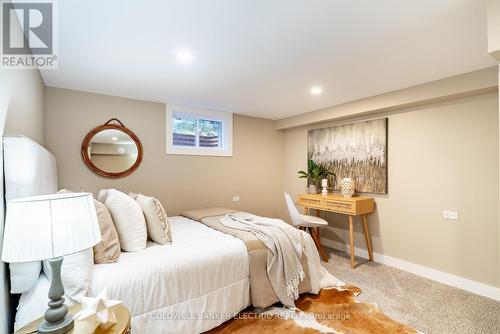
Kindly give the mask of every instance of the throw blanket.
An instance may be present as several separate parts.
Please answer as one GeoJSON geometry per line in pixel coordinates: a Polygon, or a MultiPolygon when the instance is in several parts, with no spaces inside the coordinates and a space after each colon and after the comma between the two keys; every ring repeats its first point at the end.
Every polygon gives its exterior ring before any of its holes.
{"type": "Polygon", "coordinates": [[[267,273],[274,291],[282,304],[288,307],[295,307],[294,301],[299,298],[299,284],[305,278],[304,270],[301,263],[301,259],[305,251],[305,244],[301,231],[279,219],[268,218],[240,212],[241,213],[229,213],[220,219],[220,223],[226,227],[251,232],[265,245],[268,250],[267,259],[267,273]]]}

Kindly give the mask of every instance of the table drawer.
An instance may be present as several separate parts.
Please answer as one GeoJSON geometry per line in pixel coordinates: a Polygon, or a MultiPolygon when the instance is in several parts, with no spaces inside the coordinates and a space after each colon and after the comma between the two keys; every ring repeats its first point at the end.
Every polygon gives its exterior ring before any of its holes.
{"type": "Polygon", "coordinates": [[[323,200],[321,199],[316,198],[300,197],[299,200],[299,205],[300,205],[308,207],[322,207],[323,205],[323,200]]]}
{"type": "Polygon", "coordinates": [[[326,211],[355,216],[358,215],[368,214],[374,212],[375,208],[375,203],[373,198],[363,196],[349,197],[344,197],[338,194],[330,193],[326,195],[318,194],[299,194],[298,199],[298,204],[306,208],[311,208],[326,211]]]}
{"type": "Polygon", "coordinates": [[[337,212],[342,212],[355,214],[356,212],[356,206],[354,202],[347,202],[335,200],[328,200],[328,198],[325,202],[325,209],[337,212]]]}

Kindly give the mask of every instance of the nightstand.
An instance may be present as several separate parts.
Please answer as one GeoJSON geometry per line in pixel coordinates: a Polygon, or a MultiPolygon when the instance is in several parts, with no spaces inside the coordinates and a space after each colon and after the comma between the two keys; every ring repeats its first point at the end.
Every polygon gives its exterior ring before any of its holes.
{"type": "MultiPolygon", "coordinates": [[[[123,305],[119,305],[115,310],[115,312],[117,319],[117,323],[114,325],[106,329],[97,328],[94,334],[130,334],[130,313],[123,305]]],[[[42,322],[43,316],[27,325],[14,333],[17,334],[32,334],[37,332],[37,326],[42,322]]],[[[81,330],[79,331],[78,327],[78,323],[79,322],[75,321],[74,328],[66,333],[69,334],[91,334],[89,333],[85,333],[81,330]]],[[[69,313],[73,315],[74,314],[81,310],[81,305],[77,304],[69,308],[69,313]]]]}

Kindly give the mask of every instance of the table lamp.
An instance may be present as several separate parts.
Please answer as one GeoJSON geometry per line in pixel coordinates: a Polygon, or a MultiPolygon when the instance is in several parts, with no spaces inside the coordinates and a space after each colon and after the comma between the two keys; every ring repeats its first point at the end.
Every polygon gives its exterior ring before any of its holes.
{"type": "Polygon", "coordinates": [[[43,316],[45,320],[38,328],[38,333],[44,333],[57,334],[64,333],[73,328],[73,318],[68,313],[68,308],[63,297],[64,289],[61,278],[61,267],[63,260],[63,256],[78,252],[89,248],[100,242],[101,237],[92,195],[88,193],[65,193],[14,199],[8,202],[7,206],[2,255],[2,261],[7,262],[22,262],[48,260],[52,271],[52,278],[50,286],[48,308],[43,316]]]}

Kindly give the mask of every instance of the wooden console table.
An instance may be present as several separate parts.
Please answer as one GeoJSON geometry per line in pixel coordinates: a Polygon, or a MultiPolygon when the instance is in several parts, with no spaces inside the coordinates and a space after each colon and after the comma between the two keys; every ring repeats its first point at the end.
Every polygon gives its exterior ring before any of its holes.
{"type": "Polygon", "coordinates": [[[321,194],[300,194],[298,200],[298,204],[304,207],[304,214],[308,214],[309,209],[316,209],[318,217],[321,211],[331,212],[348,215],[349,221],[350,250],[351,264],[351,268],[355,268],[354,245],[354,217],[361,216],[362,223],[370,261],[373,261],[372,247],[367,220],[367,215],[374,212],[375,206],[374,198],[362,196],[349,198],[336,194],[331,193],[325,196],[321,194]]]}

